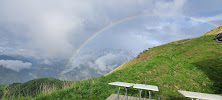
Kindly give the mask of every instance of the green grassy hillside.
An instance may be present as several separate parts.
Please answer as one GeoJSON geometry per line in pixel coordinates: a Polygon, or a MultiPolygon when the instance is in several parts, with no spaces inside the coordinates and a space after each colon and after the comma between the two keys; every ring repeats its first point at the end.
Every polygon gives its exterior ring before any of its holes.
{"type": "MultiPolygon", "coordinates": [[[[91,79],[84,80],[77,82],[74,86],[64,90],[57,91],[49,95],[45,96],[41,95],[34,99],[42,100],[41,99],[47,100],[48,99],[80,99],[103,100],[112,94],[116,92],[116,87],[107,85],[110,82],[119,81],[126,82],[139,83],[143,83],[146,76],[148,80],[147,84],[159,86],[159,92],[154,92],[153,98],[161,97],[163,99],[185,99],[182,95],[177,92],[177,90],[183,90],[201,92],[208,93],[221,94],[222,92],[222,44],[216,42],[211,39],[215,36],[213,35],[209,35],[193,39],[188,39],[174,42],[156,47],[144,52],[139,55],[133,60],[128,62],[129,64],[122,69],[117,70],[114,72],[105,76],[100,77],[91,79]],[[148,57],[150,59],[144,59],[148,57]]],[[[134,96],[138,96],[138,90],[131,88],[128,90],[128,94],[134,96]]],[[[122,89],[121,94],[124,94],[124,89],[122,89]]]]}
{"type": "MultiPolygon", "coordinates": [[[[61,89],[48,94],[43,93],[34,98],[28,98],[26,99],[47,100],[65,99],[70,100],[70,99],[77,100],[104,100],[108,97],[113,93],[116,93],[116,87],[108,85],[109,82],[121,81],[122,82],[140,83],[144,84],[145,78],[147,76],[147,84],[151,85],[155,85],[159,87],[160,92],[153,92],[153,99],[157,99],[157,97],[161,97],[162,100],[187,99],[182,96],[177,90],[182,90],[200,92],[217,94],[221,94],[222,92],[222,43],[216,43],[213,39],[214,35],[205,35],[198,38],[181,40],[179,41],[173,42],[152,48],[142,53],[132,60],[124,64],[110,73],[105,76],[89,79],[78,81],[72,86],[66,89],[61,89]]],[[[128,95],[138,97],[139,93],[137,89],[129,88],[128,91],[128,95]]],[[[119,94],[124,94],[124,89],[122,88],[119,94]]],[[[142,96],[144,96],[144,91],[143,94],[142,96]]]]}
{"type": "Polygon", "coordinates": [[[1,99],[4,93],[4,91],[7,86],[5,85],[1,85],[0,88],[0,97],[1,99]]]}

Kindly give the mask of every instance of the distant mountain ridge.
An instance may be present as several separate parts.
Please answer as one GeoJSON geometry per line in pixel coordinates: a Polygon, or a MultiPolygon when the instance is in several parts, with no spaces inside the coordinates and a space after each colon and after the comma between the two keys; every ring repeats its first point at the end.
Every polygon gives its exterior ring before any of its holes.
{"type": "MultiPolygon", "coordinates": [[[[58,61],[56,62],[58,63],[49,65],[42,63],[44,61],[41,59],[36,59],[32,57],[25,57],[21,55],[0,55],[0,60],[11,61],[22,61],[24,63],[31,63],[32,65],[31,67],[26,69],[22,69],[19,71],[15,71],[6,67],[3,67],[3,65],[0,65],[0,85],[5,85],[14,83],[19,82],[24,82],[38,78],[42,78],[46,77],[51,78],[57,78],[57,77],[60,73],[60,71],[65,64],[64,61],[58,61]]],[[[15,65],[14,67],[16,67],[15,65]]]]}
{"type": "MultiPolygon", "coordinates": [[[[21,55],[9,55],[4,54],[0,55],[0,60],[21,61],[24,63],[30,63],[33,65],[28,69],[21,69],[21,70],[17,72],[7,68],[0,65],[0,85],[4,85],[11,84],[17,82],[22,83],[20,82],[24,82],[38,78],[58,78],[58,77],[64,69],[68,60],[69,59],[49,59],[47,60],[51,63],[49,64],[44,64],[44,59],[37,59],[33,57],[25,57],[21,55]]],[[[107,73],[122,64],[123,62],[128,61],[136,56],[136,54],[131,51],[124,49],[120,49],[116,50],[107,48],[108,49],[95,49],[96,52],[90,53],[92,52],[87,52],[90,54],[94,56],[95,57],[90,58],[85,57],[87,62],[92,61],[90,62],[95,63],[97,59],[102,58],[100,57],[105,57],[110,54],[114,56],[118,55],[122,57],[120,60],[114,63],[110,63],[105,66],[107,68],[104,70],[100,70],[99,67],[96,69],[91,67],[86,63],[83,61],[81,56],[79,57],[75,57],[75,65],[70,65],[74,67],[72,68],[63,74],[61,80],[71,80],[69,81],[79,80],[96,77],[103,75],[107,73]],[[112,68],[110,67],[108,66],[112,66],[112,68]]],[[[69,68],[68,66],[67,69],[69,68]]]]}

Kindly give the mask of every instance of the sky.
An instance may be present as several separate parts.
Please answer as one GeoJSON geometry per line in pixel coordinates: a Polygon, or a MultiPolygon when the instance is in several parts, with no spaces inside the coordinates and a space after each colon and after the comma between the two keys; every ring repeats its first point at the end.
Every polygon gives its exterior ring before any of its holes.
{"type": "MultiPolygon", "coordinates": [[[[222,15],[221,0],[0,0],[0,55],[21,55],[25,57],[33,57],[37,59],[44,59],[44,64],[51,64],[49,59],[67,59],[67,62],[71,58],[78,49],[79,51],[69,64],[68,71],[77,66],[75,59],[81,63],[88,63],[88,66],[100,69],[104,72],[104,68],[111,67],[109,71],[121,64],[117,61],[123,63],[133,57],[131,55],[127,56],[123,53],[122,54],[114,53],[109,53],[99,56],[97,54],[99,50],[107,50],[115,51],[120,50],[130,52],[134,56],[149,48],[170,42],[183,39],[197,37],[218,26],[222,25],[222,15]],[[88,61],[89,57],[95,60],[92,62],[88,61]],[[99,33],[95,37],[91,38],[95,33],[99,33]],[[116,65],[115,62],[119,64],[116,65]]],[[[0,60],[0,64],[7,68],[17,71],[23,69],[32,67],[31,63],[14,60],[0,60]],[[19,67],[15,66],[17,64],[21,65],[19,67]]]]}

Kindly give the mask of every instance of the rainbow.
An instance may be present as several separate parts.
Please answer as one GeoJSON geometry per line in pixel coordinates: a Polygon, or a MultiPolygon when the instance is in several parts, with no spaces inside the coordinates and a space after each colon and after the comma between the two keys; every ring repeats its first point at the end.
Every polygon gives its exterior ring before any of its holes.
{"type": "MultiPolygon", "coordinates": [[[[161,15],[157,15],[159,14],[155,15],[144,14],[140,14],[138,15],[131,16],[118,20],[113,22],[102,28],[96,32],[91,36],[83,43],[78,47],[80,48],[78,48],[67,62],[64,68],[60,74],[59,73],[58,79],[62,79],[61,78],[64,73],[64,72],[68,66],[73,60],[80,50],[86,45],[87,45],[88,42],[104,31],[116,25],[132,19],[133,19],[145,16],[163,16],[161,15]]],[[[191,20],[198,21],[196,22],[200,22],[216,27],[221,26],[213,23],[208,22],[203,19],[198,18],[194,17],[182,16],[177,16],[165,15],[164,16],[172,17],[182,17],[187,18],[191,20]]]]}

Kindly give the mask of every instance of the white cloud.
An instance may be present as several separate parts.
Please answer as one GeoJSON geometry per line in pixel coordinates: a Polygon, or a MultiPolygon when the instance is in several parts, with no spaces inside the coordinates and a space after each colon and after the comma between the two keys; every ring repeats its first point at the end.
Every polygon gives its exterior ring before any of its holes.
{"type": "Polygon", "coordinates": [[[85,53],[78,57],[74,58],[73,63],[72,61],[71,65],[63,72],[66,73],[72,70],[77,67],[86,66],[90,68],[88,69],[95,69],[97,73],[101,75],[105,74],[110,71],[119,66],[123,63],[133,58],[136,54],[133,53],[135,52],[132,52],[125,50],[114,51],[110,50],[103,50],[93,49],[97,51],[97,52],[90,53],[91,51],[89,52],[85,51],[85,53]]]}
{"type": "Polygon", "coordinates": [[[154,4],[155,6],[153,10],[154,15],[155,14],[170,15],[176,15],[174,14],[178,15],[182,13],[181,11],[184,6],[184,4],[185,4],[187,0],[177,0],[169,1],[163,0],[159,0],[154,2],[156,3],[154,4]]]}
{"type": "Polygon", "coordinates": [[[213,15],[215,16],[204,17],[200,17],[200,19],[201,19],[208,22],[215,21],[222,21],[222,12],[221,14],[213,15]]]}
{"type": "Polygon", "coordinates": [[[18,72],[23,69],[27,69],[31,68],[32,64],[32,63],[20,61],[18,60],[0,60],[0,65],[2,65],[4,67],[15,71],[18,72]]]}
{"type": "MultiPolygon", "coordinates": [[[[96,32],[107,25],[117,20],[144,13],[152,15],[158,14],[163,16],[168,15],[183,15],[183,9],[187,7],[187,0],[135,0],[131,1],[125,0],[118,0],[102,1],[98,0],[92,1],[88,0],[84,1],[74,0],[40,0],[36,1],[24,0],[18,1],[0,1],[0,15],[1,13],[0,21],[2,24],[2,26],[0,24],[0,31],[1,27],[9,33],[0,32],[1,38],[6,37],[7,41],[1,41],[0,46],[10,46],[16,49],[23,49],[27,51],[23,55],[39,56],[48,58],[46,57],[66,58],[71,56],[80,45],[96,32]]],[[[165,29],[161,29],[164,22],[155,20],[156,21],[145,21],[140,23],[156,23],[157,28],[151,29],[157,31],[155,30],[168,31],[165,29]]],[[[126,37],[121,41],[117,41],[110,46],[117,46],[122,47],[121,42],[119,46],[119,42],[126,41],[132,41],[127,38],[132,36],[124,33],[120,33],[126,35],[120,35],[126,37]]],[[[127,27],[138,27],[139,23],[135,23],[130,26],[122,27],[114,33],[119,33],[127,27]]],[[[115,37],[116,34],[103,37],[106,39],[110,37],[115,37]]],[[[128,46],[123,46],[123,47],[138,46],[128,44],[128,46]]],[[[175,25],[173,29],[178,29],[177,25],[175,25]]],[[[174,35],[176,33],[170,32],[174,35]]],[[[143,47],[145,45],[138,45],[143,47]]],[[[17,53],[22,51],[16,51],[17,53]]],[[[150,18],[144,19],[149,20],[150,18]]],[[[140,30],[134,30],[137,31],[142,31],[140,30]]]]}
{"type": "Polygon", "coordinates": [[[116,68],[117,66],[118,65],[114,63],[120,62],[119,61],[122,57],[123,59],[123,57],[116,55],[109,53],[111,54],[108,54],[104,56],[101,57],[95,61],[95,64],[97,65],[95,65],[99,70],[104,71],[110,70],[116,68]]]}
{"type": "Polygon", "coordinates": [[[46,59],[44,59],[43,63],[42,61],[43,64],[52,65],[52,62],[50,60],[46,59]]]}
{"type": "MultiPolygon", "coordinates": [[[[0,21],[9,26],[6,28],[12,32],[6,34],[12,34],[13,37],[18,37],[18,40],[24,37],[26,41],[23,41],[24,44],[22,44],[25,49],[34,50],[42,52],[41,56],[46,57],[67,57],[73,52],[76,47],[71,42],[75,42],[75,38],[76,34],[81,34],[77,32],[82,29],[83,22],[84,20],[82,16],[86,13],[90,13],[91,11],[90,5],[87,2],[81,1],[76,2],[71,0],[65,1],[64,2],[51,0],[47,1],[33,1],[31,2],[27,0],[22,0],[18,2],[17,1],[11,2],[9,1],[1,2],[2,4],[0,12],[2,16],[0,19],[0,21]]],[[[6,38],[11,38],[10,36],[6,38]]]]}
{"type": "MultiPolygon", "coordinates": [[[[0,21],[4,27],[9,33],[1,33],[0,32],[1,36],[5,36],[10,40],[16,40],[13,42],[21,42],[21,44],[17,44],[12,48],[17,49],[23,48],[31,53],[34,53],[29,51],[35,51],[36,54],[29,54],[32,55],[46,57],[60,57],[64,58],[68,57],[86,40],[96,31],[103,27],[109,23],[119,19],[139,13],[143,12],[142,10],[140,11],[138,7],[146,7],[152,3],[151,1],[141,0],[137,1],[133,1],[123,0],[125,1],[114,0],[106,2],[96,1],[81,1],[67,0],[63,1],[55,0],[40,0],[36,1],[22,0],[19,1],[0,1],[0,12],[2,16],[0,17],[0,21]]],[[[12,44],[6,44],[7,46],[12,44]]]]}

